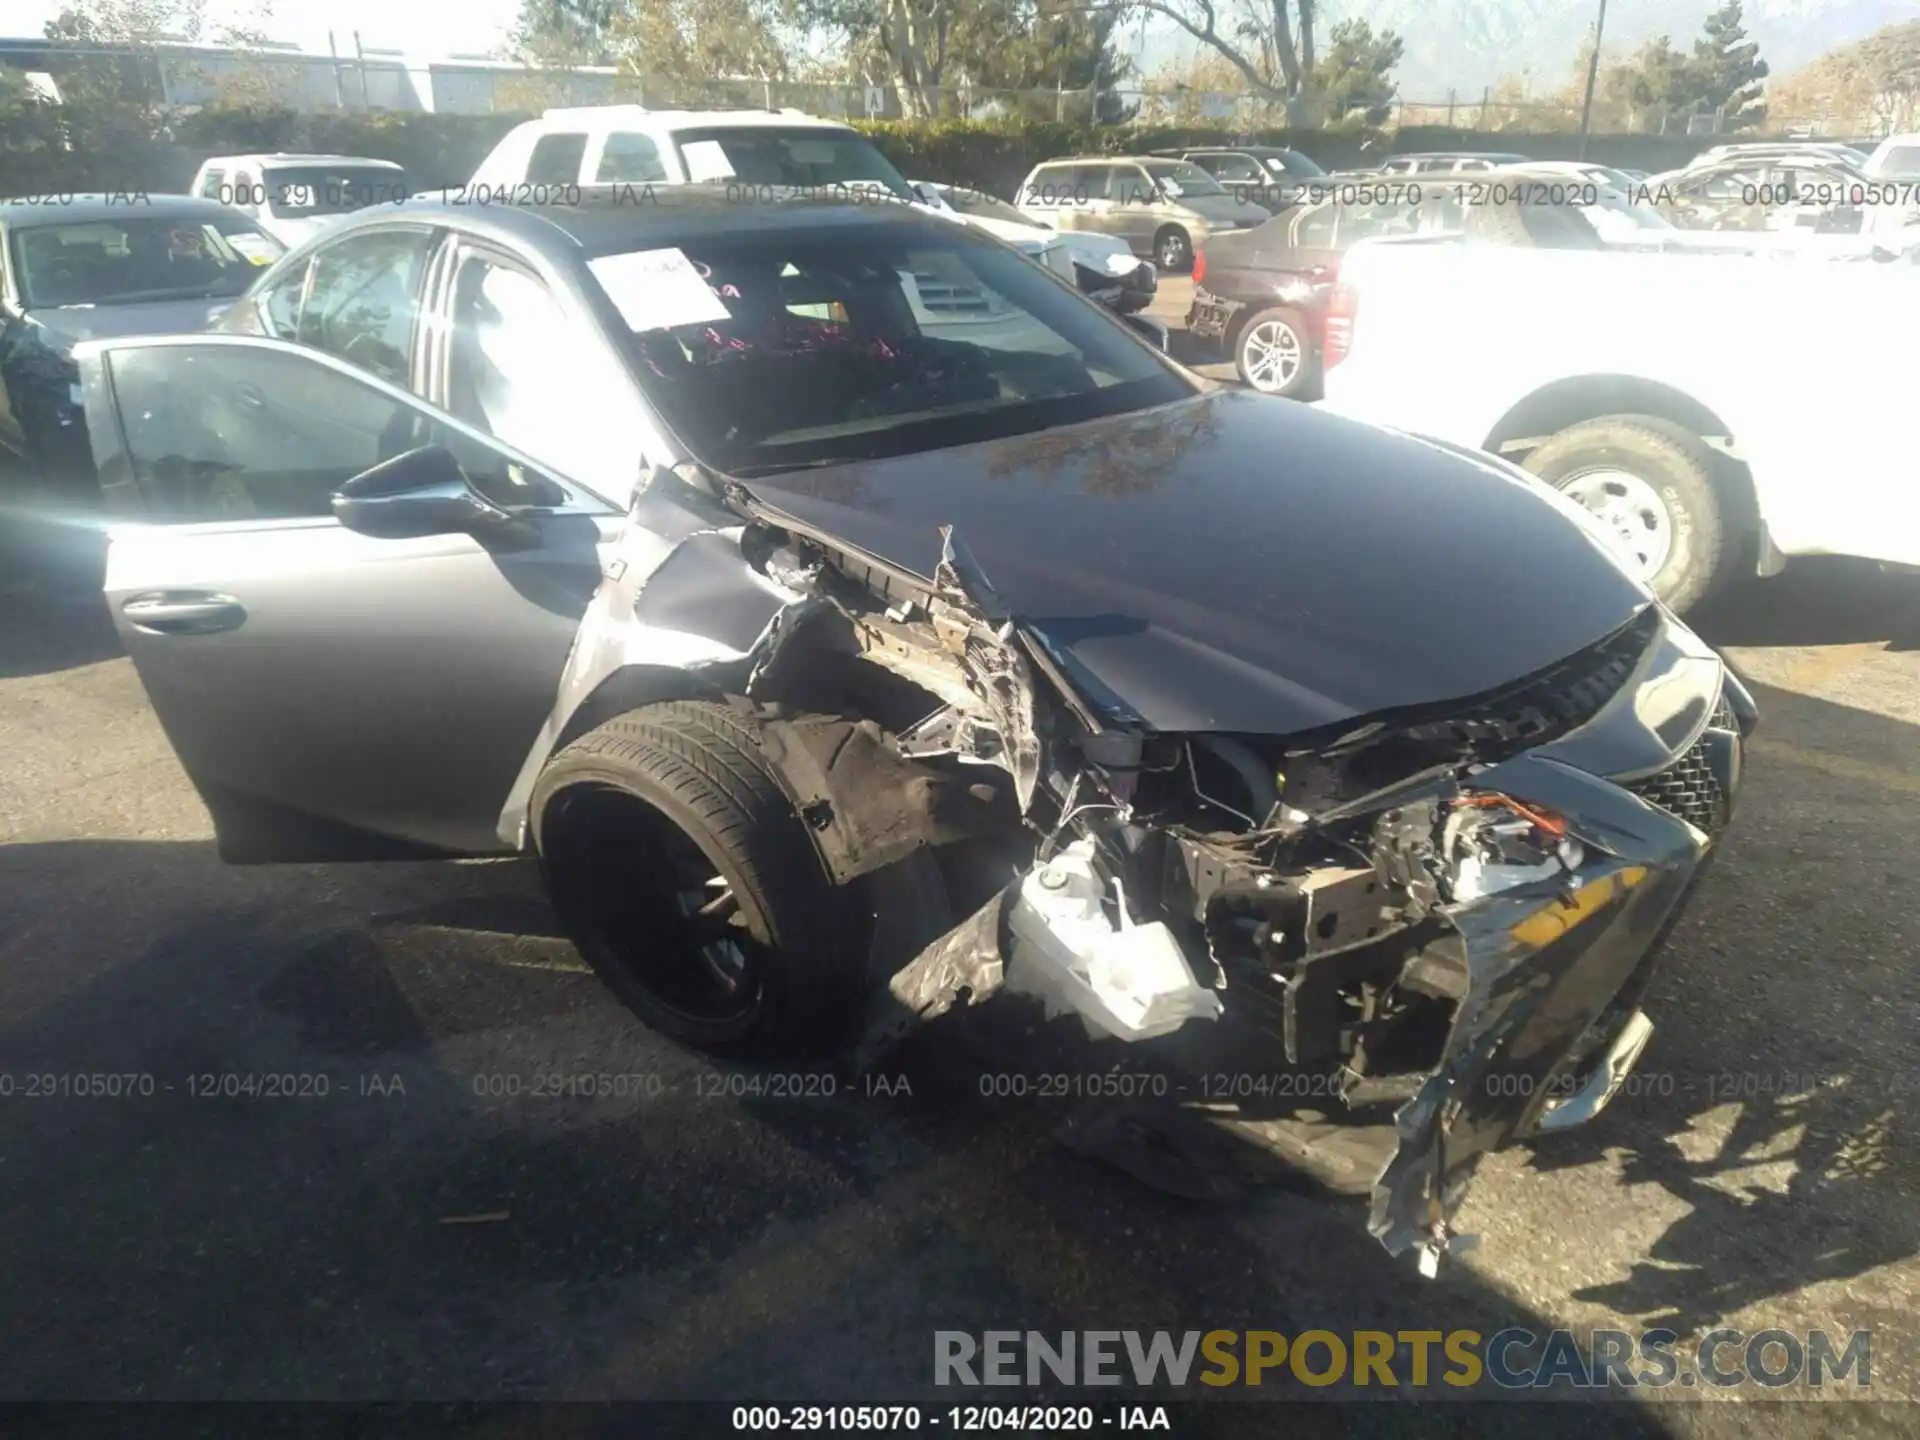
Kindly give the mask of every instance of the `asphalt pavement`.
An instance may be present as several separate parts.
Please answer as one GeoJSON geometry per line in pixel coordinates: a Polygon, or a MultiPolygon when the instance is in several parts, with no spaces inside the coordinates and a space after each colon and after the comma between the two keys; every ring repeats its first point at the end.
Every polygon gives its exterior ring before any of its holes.
{"type": "MultiPolygon", "coordinates": [[[[1736,825],[1680,928],[1649,1007],[1658,1026],[1636,1086],[1589,1129],[1494,1157],[1461,1216],[1478,1242],[1429,1282],[1366,1238],[1360,1209],[1287,1186],[1230,1203],[1174,1199],[1066,1151],[1053,1139],[1060,1103],[985,1096],[964,1040],[936,1029],[891,1066],[880,1088],[782,1084],[671,1048],[643,1029],[583,971],[523,862],[228,868],[96,599],[0,577],[0,1304],[7,1312],[0,1399],[314,1399],[674,1398],[786,1401],[953,1400],[931,1386],[935,1330],[1477,1329],[1872,1331],[1871,1398],[1904,1402],[1920,1387],[1920,1170],[1913,1122],[1920,1086],[1913,989],[1920,951],[1920,579],[1824,561],[1736,591],[1697,622],[1752,679],[1764,712],[1736,825]]],[[[1757,1427],[1744,1402],[1805,1390],[1642,1390],[1587,1409],[1593,1434],[1735,1435],[1757,1427]]],[[[1768,1410],[1767,1434],[1914,1434],[1913,1411],[1807,1404],[1768,1410]]],[[[1446,1433],[1534,1433],[1539,1411],[1523,1404],[1430,1423],[1446,1433]]]]}

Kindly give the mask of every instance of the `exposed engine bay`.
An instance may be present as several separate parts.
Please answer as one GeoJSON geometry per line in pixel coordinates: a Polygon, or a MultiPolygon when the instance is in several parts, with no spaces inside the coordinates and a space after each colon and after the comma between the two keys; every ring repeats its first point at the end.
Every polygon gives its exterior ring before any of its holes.
{"type": "Polygon", "coordinates": [[[1664,928],[1726,817],[1752,703],[1715,659],[1675,651],[1655,605],[1580,655],[1492,694],[1287,736],[1155,732],[1111,694],[1091,695],[1040,626],[1009,613],[959,534],[948,528],[931,586],[737,494],[734,506],[757,517],[739,536],[748,565],[783,603],[722,687],[755,713],[766,746],[836,885],[870,885],[873,1002],[853,1051],[868,1066],[921,1025],[1004,992],[1083,1021],[1087,1035],[1128,1046],[1180,1045],[1197,1058],[1237,1045],[1267,1068],[1320,1078],[1307,1116],[1227,1116],[1227,1124],[1267,1126],[1269,1148],[1345,1191],[1371,1193],[1371,1233],[1431,1275],[1453,1238],[1452,1218],[1480,1155],[1527,1135],[1591,1119],[1619,1088],[1652,1028],[1638,1009],[1664,928]],[[1633,690],[1661,667],[1672,704],[1658,725],[1635,711],[1633,690]],[[1323,1152],[1314,1135],[1358,1127],[1380,1143],[1323,1152]],[[1588,766],[1637,759],[1643,781],[1602,780],[1588,766]],[[1685,804],[1658,788],[1691,764],[1685,804]]]}

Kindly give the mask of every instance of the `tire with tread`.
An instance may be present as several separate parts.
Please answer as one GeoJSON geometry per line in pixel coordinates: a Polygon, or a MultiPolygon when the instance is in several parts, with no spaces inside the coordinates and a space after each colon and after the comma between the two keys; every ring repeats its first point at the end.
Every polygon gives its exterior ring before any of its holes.
{"type": "MultiPolygon", "coordinates": [[[[582,954],[609,988],[652,1028],[700,1049],[753,1053],[810,1049],[837,1027],[857,1000],[863,955],[845,918],[851,913],[845,893],[833,888],[799,814],[762,759],[752,719],[717,701],[671,701],[628,711],[580,737],[553,756],[534,787],[530,809],[533,837],[556,909],[582,954]],[[586,794],[634,799],[694,843],[731,888],[759,962],[752,998],[740,1015],[723,1019],[694,1015],[673,1006],[622,958],[624,947],[647,944],[645,934],[609,935],[595,896],[582,887],[622,882],[565,834],[570,806],[586,794]]],[[[635,810],[631,828],[644,831],[649,818],[635,810]]]]}
{"type": "Polygon", "coordinates": [[[1563,429],[1526,456],[1523,468],[1559,489],[1580,474],[1602,468],[1626,471],[1646,481],[1656,491],[1672,525],[1673,541],[1664,565],[1648,582],[1659,598],[1678,614],[1687,611],[1726,581],[1739,537],[1734,534],[1736,516],[1717,478],[1717,457],[1701,438],[1677,423],[1652,415],[1601,416],[1563,429]]]}
{"type": "Polygon", "coordinates": [[[1156,265],[1159,269],[1172,273],[1190,273],[1194,263],[1194,249],[1188,232],[1178,225],[1168,225],[1161,228],[1154,237],[1153,252],[1156,265]]]}

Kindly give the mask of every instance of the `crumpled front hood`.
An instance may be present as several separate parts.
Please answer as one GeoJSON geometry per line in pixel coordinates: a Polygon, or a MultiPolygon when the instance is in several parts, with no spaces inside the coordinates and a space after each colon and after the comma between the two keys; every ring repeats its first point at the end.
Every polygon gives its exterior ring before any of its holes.
{"type": "Polygon", "coordinates": [[[1651,600],[1587,529],[1570,521],[1543,488],[1502,467],[1283,400],[1227,390],[1112,419],[901,458],[758,478],[748,487],[767,506],[803,527],[927,579],[940,559],[940,526],[951,524],[1013,614],[1044,638],[1086,697],[1161,730],[1287,734],[1379,711],[1478,695],[1552,664],[1609,634],[1651,600]]]}
{"type": "Polygon", "coordinates": [[[41,307],[30,312],[30,321],[41,328],[48,342],[63,350],[83,341],[141,335],[198,333],[209,329],[235,302],[232,298],[209,299],[201,298],[95,306],[41,307]]]}

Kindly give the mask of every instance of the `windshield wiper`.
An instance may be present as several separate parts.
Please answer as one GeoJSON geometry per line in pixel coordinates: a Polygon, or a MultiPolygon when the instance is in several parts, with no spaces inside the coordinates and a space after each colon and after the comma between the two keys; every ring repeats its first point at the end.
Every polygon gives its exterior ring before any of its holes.
{"type": "Polygon", "coordinates": [[[774,461],[740,466],[725,467],[724,473],[736,479],[752,479],[785,472],[805,470],[858,463],[858,457],[827,457],[804,460],[774,461]]]}

